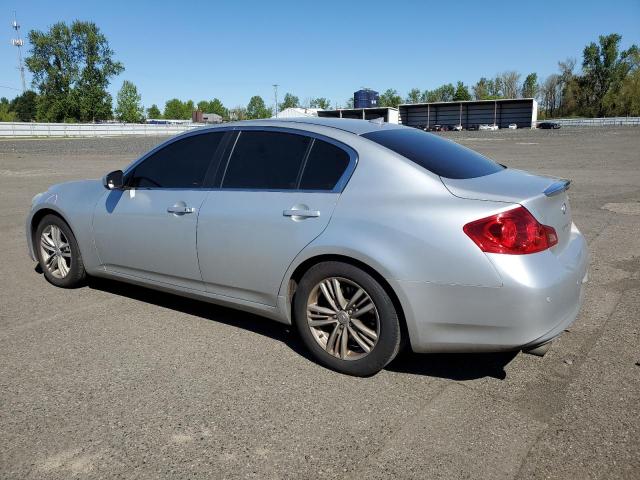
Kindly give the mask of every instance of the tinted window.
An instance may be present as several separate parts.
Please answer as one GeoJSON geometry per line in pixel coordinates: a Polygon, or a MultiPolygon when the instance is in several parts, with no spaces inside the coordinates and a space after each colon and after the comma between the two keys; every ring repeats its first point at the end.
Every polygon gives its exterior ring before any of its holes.
{"type": "Polygon", "coordinates": [[[479,177],[494,173],[505,168],[472,150],[432,134],[411,128],[383,130],[368,133],[363,136],[411,160],[437,175],[447,178],[456,179],[461,179],[479,177]]]}
{"type": "Polygon", "coordinates": [[[191,136],[171,143],[153,154],[136,167],[129,181],[129,186],[141,188],[196,188],[202,186],[206,172],[223,137],[224,132],[217,132],[191,136]]]}
{"type": "Polygon", "coordinates": [[[304,172],[301,181],[300,188],[308,190],[332,190],[348,166],[350,159],[348,153],[336,146],[320,140],[315,140],[314,144],[307,160],[304,172]]]}
{"type": "Polygon", "coordinates": [[[295,189],[299,172],[310,141],[310,137],[278,132],[250,131],[243,131],[238,139],[229,162],[223,181],[223,188],[274,189],[295,189]]]}

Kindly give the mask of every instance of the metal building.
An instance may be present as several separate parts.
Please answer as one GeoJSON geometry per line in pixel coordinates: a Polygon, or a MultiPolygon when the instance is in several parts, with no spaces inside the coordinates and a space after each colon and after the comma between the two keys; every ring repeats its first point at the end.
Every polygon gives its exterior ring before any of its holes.
{"type": "Polygon", "coordinates": [[[376,108],[358,108],[329,110],[319,110],[316,114],[320,117],[344,118],[368,120],[372,120],[381,118],[384,122],[399,124],[399,118],[398,109],[394,108],[380,107],[376,108]]]}
{"type": "Polygon", "coordinates": [[[416,127],[431,127],[435,125],[450,126],[461,125],[465,129],[473,128],[483,124],[496,125],[500,128],[507,128],[509,124],[517,124],[518,128],[530,128],[535,127],[537,119],[537,101],[531,97],[526,99],[509,99],[443,102],[412,104],[403,104],[399,106],[400,121],[404,125],[416,127]]]}

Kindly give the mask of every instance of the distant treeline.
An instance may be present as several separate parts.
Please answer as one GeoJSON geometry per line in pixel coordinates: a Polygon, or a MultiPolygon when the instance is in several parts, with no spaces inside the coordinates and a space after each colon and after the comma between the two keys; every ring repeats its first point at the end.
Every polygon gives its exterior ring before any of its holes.
{"type": "MultiPolygon", "coordinates": [[[[124,71],[124,65],[113,58],[114,53],[98,26],[91,22],[74,21],[71,26],[59,21],[46,32],[29,31],[30,53],[25,62],[33,77],[32,84],[33,90],[27,91],[11,100],[0,98],[0,121],[92,122],[116,119],[125,122],[142,122],[145,118],[190,119],[195,109],[220,115],[224,120],[236,120],[272,117],[273,111],[259,95],[253,96],[247,105],[227,109],[219,98],[196,102],[174,98],[167,101],[162,111],[155,103],[145,110],[141,102],[141,96],[133,83],[125,80],[117,95],[115,109],[112,98],[107,89],[112,78],[124,71]]],[[[490,78],[482,77],[470,88],[462,82],[448,83],[432,90],[411,89],[404,98],[395,89],[389,88],[380,95],[379,106],[396,107],[402,103],[498,99],[503,98],[538,98],[540,117],[603,116],[640,116],[640,51],[635,44],[621,51],[621,36],[616,33],[599,37],[598,43],[592,42],[584,48],[581,68],[577,69],[577,61],[574,57],[558,62],[559,71],[540,82],[535,71],[523,77],[518,71],[507,71],[490,78]]],[[[290,107],[331,108],[331,101],[324,97],[309,98],[302,102],[293,94],[287,93],[277,107],[279,111],[290,107]]],[[[341,107],[353,107],[353,98],[349,98],[341,107]]]]}

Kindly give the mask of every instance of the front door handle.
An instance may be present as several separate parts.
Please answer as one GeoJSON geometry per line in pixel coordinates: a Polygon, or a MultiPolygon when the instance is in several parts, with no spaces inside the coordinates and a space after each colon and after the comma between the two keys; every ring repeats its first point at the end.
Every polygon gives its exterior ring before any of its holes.
{"type": "Polygon", "coordinates": [[[188,207],[183,205],[175,205],[167,208],[167,212],[170,213],[178,215],[194,213],[196,208],[192,207],[188,207]]]}
{"type": "Polygon", "coordinates": [[[291,209],[289,210],[284,210],[283,215],[288,217],[309,218],[320,217],[320,211],[316,210],[301,210],[291,209]]]}

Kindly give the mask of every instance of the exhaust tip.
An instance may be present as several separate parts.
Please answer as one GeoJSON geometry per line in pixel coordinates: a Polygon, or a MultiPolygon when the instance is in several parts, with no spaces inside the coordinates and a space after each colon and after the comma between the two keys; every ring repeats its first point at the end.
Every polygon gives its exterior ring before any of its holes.
{"type": "Polygon", "coordinates": [[[550,341],[545,343],[544,343],[535,347],[527,349],[524,349],[523,352],[529,354],[537,356],[542,357],[547,353],[550,348],[552,342],[550,341]]]}

